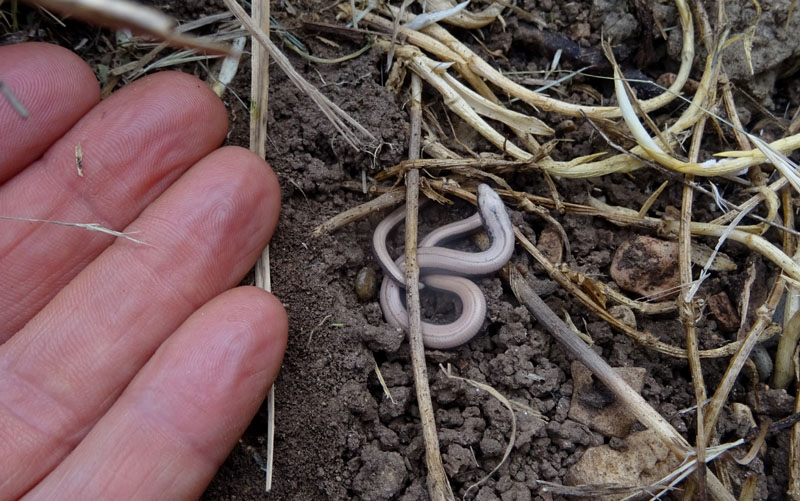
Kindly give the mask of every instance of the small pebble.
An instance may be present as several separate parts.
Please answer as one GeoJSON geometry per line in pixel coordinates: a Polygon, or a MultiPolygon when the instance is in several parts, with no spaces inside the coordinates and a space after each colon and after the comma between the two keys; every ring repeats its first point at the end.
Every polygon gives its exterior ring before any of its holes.
{"type": "Polygon", "coordinates": [[[471,239],[476,246],[482,251],[487,250],[491,245],[488,235],[482,231],[477,233],[473,234],[471,239]]]}
{"type": "Polygon", "coordinates": [[[612,316],[624,324],[634,329],[638,328],[637,327],[637,323],[635,315],[632,309],[625,305],[619,304],[611,307],[608,311],[612,316]]]}
{"type": "Polygon", "coordinates": [[[377,291],[377,274],[371,267],[365,266],[360,269],[357,274],[355,280],[355,291],[358,298],[362,301],[369,301],[373,299],[377,291]]]}
{"type": "Polygon", "coordinates": [[[568,133],[573,132],[578,129],[574,121],[569,119],[565,119],[556,125],[555,130],[558,134],[564,134],[568,133]]]}
{"type": "Polygon", "coordinates": [[[738,425],[748,431],[757,427],[757,423],[756,423],[751,410],[747,405],[736,402],[732,404],[733,415],[733,419],[736,423],[738,425]]]}
{"type": "Polygon", "coordinates": [[[638,236],[621,244],[613,258],[610,270],[610,274],[613,280],[623,289],[634,292],[643,297],[661,301],[674,297],[678,291],[679,280],[678,267],[678,246],[676,242],[665,241],[645,236],[638,236]]]}
{"type": "Polygon", "coordinates": [[[751,352],[750,358],[754,363],[758,371],[759,378],[761,382],[766,382],[772,375],[774,367],[773,364],[772,359],[762,344],[757,344],[751,352]]]}

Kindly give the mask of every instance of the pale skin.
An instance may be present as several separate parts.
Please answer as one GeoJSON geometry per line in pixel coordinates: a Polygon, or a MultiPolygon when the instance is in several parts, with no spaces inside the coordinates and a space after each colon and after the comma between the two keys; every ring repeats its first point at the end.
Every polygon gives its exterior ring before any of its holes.
{"type": "Polygon", "coordinates": [[[184,74],[162,73],[134,82],[101,102],[97,82],[88,65],[65,49],[41,43],[0,47],[0,77],[31,113],[26,121],[0,96],[0,215],[96,224],[130,233],[146,245],[76,228],[0,219],[0,498],[52,499],[192,499],[201,494],[258,409],[277,374],[286,344],[288,319],[276,297],[254,287],[236,287],[270,239],[278,218],[280,195],[276,177],[265,162],[242,148],[220,147],[228,128],[226,108],[204,83],[184,74]],[[83,178],[76,171],[74,149],[79,142],[83,153],[83,178]]]}

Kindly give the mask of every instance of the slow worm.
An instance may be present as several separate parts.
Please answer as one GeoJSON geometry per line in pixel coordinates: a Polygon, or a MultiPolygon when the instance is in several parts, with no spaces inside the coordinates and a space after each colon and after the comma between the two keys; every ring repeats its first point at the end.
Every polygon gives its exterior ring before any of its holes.
{"type": "MultiPolygon", "coordinates": [[[[478,213],[468,218],[436,229],[419,242],[417,254],[422,283],[432,288],[455,294],[462,303],[462,315],[453,322],[441,326],[422,321],[422,333],[425,346],[434,349],[448,349],[466,343],[481,329],[486,313],[486,301],[482,292],[475,283],[464,277],[486,275],[498,270],[507,263],[514,249],[514,235],[508,214],[500,197],[487,185],[481,184],[478,188],[478,213]],[[440,247],[445,243],[482,228],[486,229],[490,243],[489,249],[479,252],[467,252],[440,247]]],[[[391,230],[405,218],[405,207],[401,207],[381,222],[376,229],[373,238],[374,253],[385,274],[380,293],[380,303],[387,322],[394,326],[408,330],[407,312],[403,302],[404,274],[403,265],[405,258],[392,259],[386,247],[386,239],[391,230]]]]}

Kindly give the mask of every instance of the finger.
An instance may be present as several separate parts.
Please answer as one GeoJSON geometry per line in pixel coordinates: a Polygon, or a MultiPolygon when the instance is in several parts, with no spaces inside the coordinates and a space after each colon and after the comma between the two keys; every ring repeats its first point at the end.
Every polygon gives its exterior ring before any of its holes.
{"type": "Polygon", "coordinates": [[[0,457],[0,499],[17,496],[52,469],[79,441],[106,410],[161,343],[197,308],[240,281],[261,253],[276,224],[280,200],[276,178],[264,161],[242,148],[223,148],[204,158],[149,207],[126,229],[148,244],[143,245],[120,239],[82,272],[16,335],[0,348],[0,441],[5,449],[0,457]]]}
{"type": "Polygon", "coordinates": [[[25,109],[29,116],[25,118],[11,103],[8,98],[0,95],[0,137],[3,153],[0,157],[0,183],[4,182],[43,154],[47,147],[62,135],[99,101],[100,95],[98,83],[90,67],[74,53],[59,46],[41,43],[25,43],[0,47],[0,78],[7,89],[25,109]]]}
{"type": "MultiPolygon", "coordinates": [[[[137,81],[96,106],[63,137],[53,145],[41,159],[0,187],[0,215],[33,218],[65,222],[98,223],[104,227],[117,230],[128,224],[187,168],[222,143],[227,127],[226,112],[223,105],[208,87],[194,77],[178,73],[162,73],[137,81]],[[83,154],[83,178],[76,171],[74,148],[81,143],[83,154]]],[[[0,343],[20,328],[82,269],[113,241],[112,237],[100,233],[49,224],[0,220],[0,300],[0,343]]]]}
{"type": "Polygon", "coordinates": [[[258,409],[277,374],[286,344],[287,328],[286,314],[278,299],[259,289],[245,287],[226,292],[197,311],[159,349],[107,413],[73,452],[28,495],[25,499],[187,499],[199,497],[258,409]]]}

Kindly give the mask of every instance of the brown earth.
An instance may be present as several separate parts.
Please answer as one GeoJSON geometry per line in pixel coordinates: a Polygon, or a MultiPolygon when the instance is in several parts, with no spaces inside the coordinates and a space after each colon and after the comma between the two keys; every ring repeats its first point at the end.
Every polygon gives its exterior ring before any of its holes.
{"type": "MultiPolygon", "coordinates": [[[[360,191],[363,170],[370,176],[405,159],[409,132],[406,93],[396,96],[382,86],[384,55],[374,50],[352,61],[331,65],[311,64],[287,51],[296,69],[383,142],[376,154],[352,151],[310,100],[296,89],[276,67],[271,68],[268,157],[283,186],[283,213],[270,249],[273,291],[284,302],[290,317],[290,344],[276,388],[277,418],[274,485],[269,500],[339,499],[425,499],[425,458],[406,342],[384,322],[377,300],[360,301],[353,290],[356,275],[365,265],[381,273],[371,251],[370,237],[381,213],[332,234],[313,239],[310,232],[324,220],[370,199],[360,191]],[[374,371],[377,363],[395,403],[386,397],[374,371]]],[[[518,412],[516,446],[499,471],[468,496],[481,500],[559,499],[541,491],[537,480],[559,483],[588,448],[614,441],[568,418],[573,389],[569,356],[531,318],[497,276],[479,280],[490,301],[484,333],[460,349],[429,353],[428,368],[444,464],[457,498],[499,463],[512,432],[508,412],[496,399],[443,376],[438,364],[451,363],[460,375],[490,384],[505,396],[536,409],[549,419],[546,423],[518,412]]],[[[695,432],[694,413],[681,411],[695,405],[688,363],[647,350],[611,328],[549,280],[539,267],[531,264],[540,294],[560,317],[565,310],[610,365],[645,368],[643,396],[691,442],[695,432]]],[[[674,43],[680,29],[669,30],[669,43],[655,35],[651,52],[639,52],[643,34],[632,1],[600,0],[562,3],[551,0],[524,0],[519,6],[544,18],[549,32],[562,34],[583,49],[598,47],[601,30],[628,53],[622,64],[652,79],[678,68],[674,43]]],[[[737,93],[746,127],[766,122],[765,129],[774,130],[757,101],[779,116],[800,106],[800,82],[796,73],[782,76],[782,62],[798,56],[797,46],[788,47],[778,11],[785,12],[789,1],[761,1],[764,9],[754,61],[760,73],[734,82],[757,96],[751,101],[737,93]]],[[[610,283],[608,273],[614,250],[639,233],[599,219],[551,212],[567,232],[572,252],[563,258],[570,268],[610,283]]],[[[208,488],[204,499],[264,499],[265,406],[208,488]]],[[[550,63],[553,54],[538,44],[532,25],[513,14],[481,30],[487,49],[501,51],[490,62],[502,70],[542,70],[550,63]]],[[[659,172],[642,168],[633,175],[613,175],[591,180],[554,179],[564,201],[584,202],[589,194],[637,210],[664,178],[659,172]]],[[[77,52],[95,66],[114,62],[105,45],[109,33],[74,23],[62,30],[34,10],[22,9],[24,31],[5,35],[0,41],[46,40],[72,47],[89,38],[77,52]]],[[[726,461],[735,493],[747,475],[758,476],[757,499],[783,499],[787,483],[788,431],[769,435],[765,451],[746,467],[726,461]]],[[[750,404],[758,424],[788,416],[793,410],[793,394],[765,388],[745,369],[728,401],[750,404]]],[[[543,112],[537,116],[558,130],[555,158],[564,159],[610,149],[585,121],[543,112]]],[[[724,251],[740,265],[737,272],[714,273],[701,290],[704,298],[724,290],[735,303],[741,292],[749,253],[740,245],[726,244],[724,251]]],[[[290,3],[299,13],[291,16],[285,3],[273,2],[273,15],[288,28],[299,27],[299,18],[335,23],[332,4],[302,0],[290,3]]],[[[676,313],[652,317],[637,315],[638,326],[672,345],[683,346],[684,332],[676,313]]],[[[232,122],[229,144],[248,145],[248,108],[229,94],[226,99],[232,122]]],[[[224,10],[220,1],[157,4],[182,21],[224,10]]],[[[579,77],[563,88],[563,100],[600,104],[574,84],[591,85],[606,102],[612,95],[605,81],[579,77]]],[[[336,57],[356,50],[360,44],[337,38],[338,50],[299,29],[293,32],[319,57],[336,57]]],[[[715,347],[735,340],[735,333],[722,332],[706,312],[698,321],[701,348],[715,347]]],[[[423,231],[473,213],[464,203],[452,209],[431,206],[423,215],[423,231]]],[[[551,195],[539,173],[520,173],[506,177],[514,188],[545,196],[551,195]]],[[[724,443],[754,432],[736,423],[726,408],[716,431],[724,443]]],[[[649,212],[659,215],[681,204],[681,184],[671,183],[649,212]]],[[[510,207],[513,221],[532,237],[546,228],[548,222],[510,207]]],[[[709,389],[717,387],[728,359],[703,360],[703,372],[709,389]]],[[[492,151],[491,147],[451,116],[460,140],[477,151],[492,151]]],[[[453,304],[424,294],[427,316],[453,317],[453,304]]],[[[666,29],[677,25],[673,4],[652,1],[655,16],[666,29]]],[[[707,221],[719,215],[710,198],[699,198],[694,218],[707,221]]],[[[240,96],[249,96],[249,65],[243,65],[232,89],[240,96]]],[[[426,88],[423,104],[440,117],[444,114],[440,96],[426,88]]],[[[454,33],[482,56],[490,58],[467,31],[454,29],[454,33]]],[[[777,275],[774,265],[761,263],[763,288],[777,275]]],[[[679,113],[680,103],[653,114],[657,121],[679,113]]],[[[574,70],[584,65],[564,55],[561,67],[574,70]]],[[[708,134],[708,152],[724,149],[713,134],[708,134]]],[[[742,1],[731,7],[746,16],[752,2],[742,1]]],[[[204,69],[189,65],[183,69],[205,78],[204,69]]],[[[527,266],[528,258],[518,249],[513,260],[527,266]]],[[[447,145],[467,156],[460,144],[451,140],[447,145]]],[[[763,347],[774,357],[775,343],[763,347]]],[[[730,56],[732,69],[740,57],[730,56]]]]}

